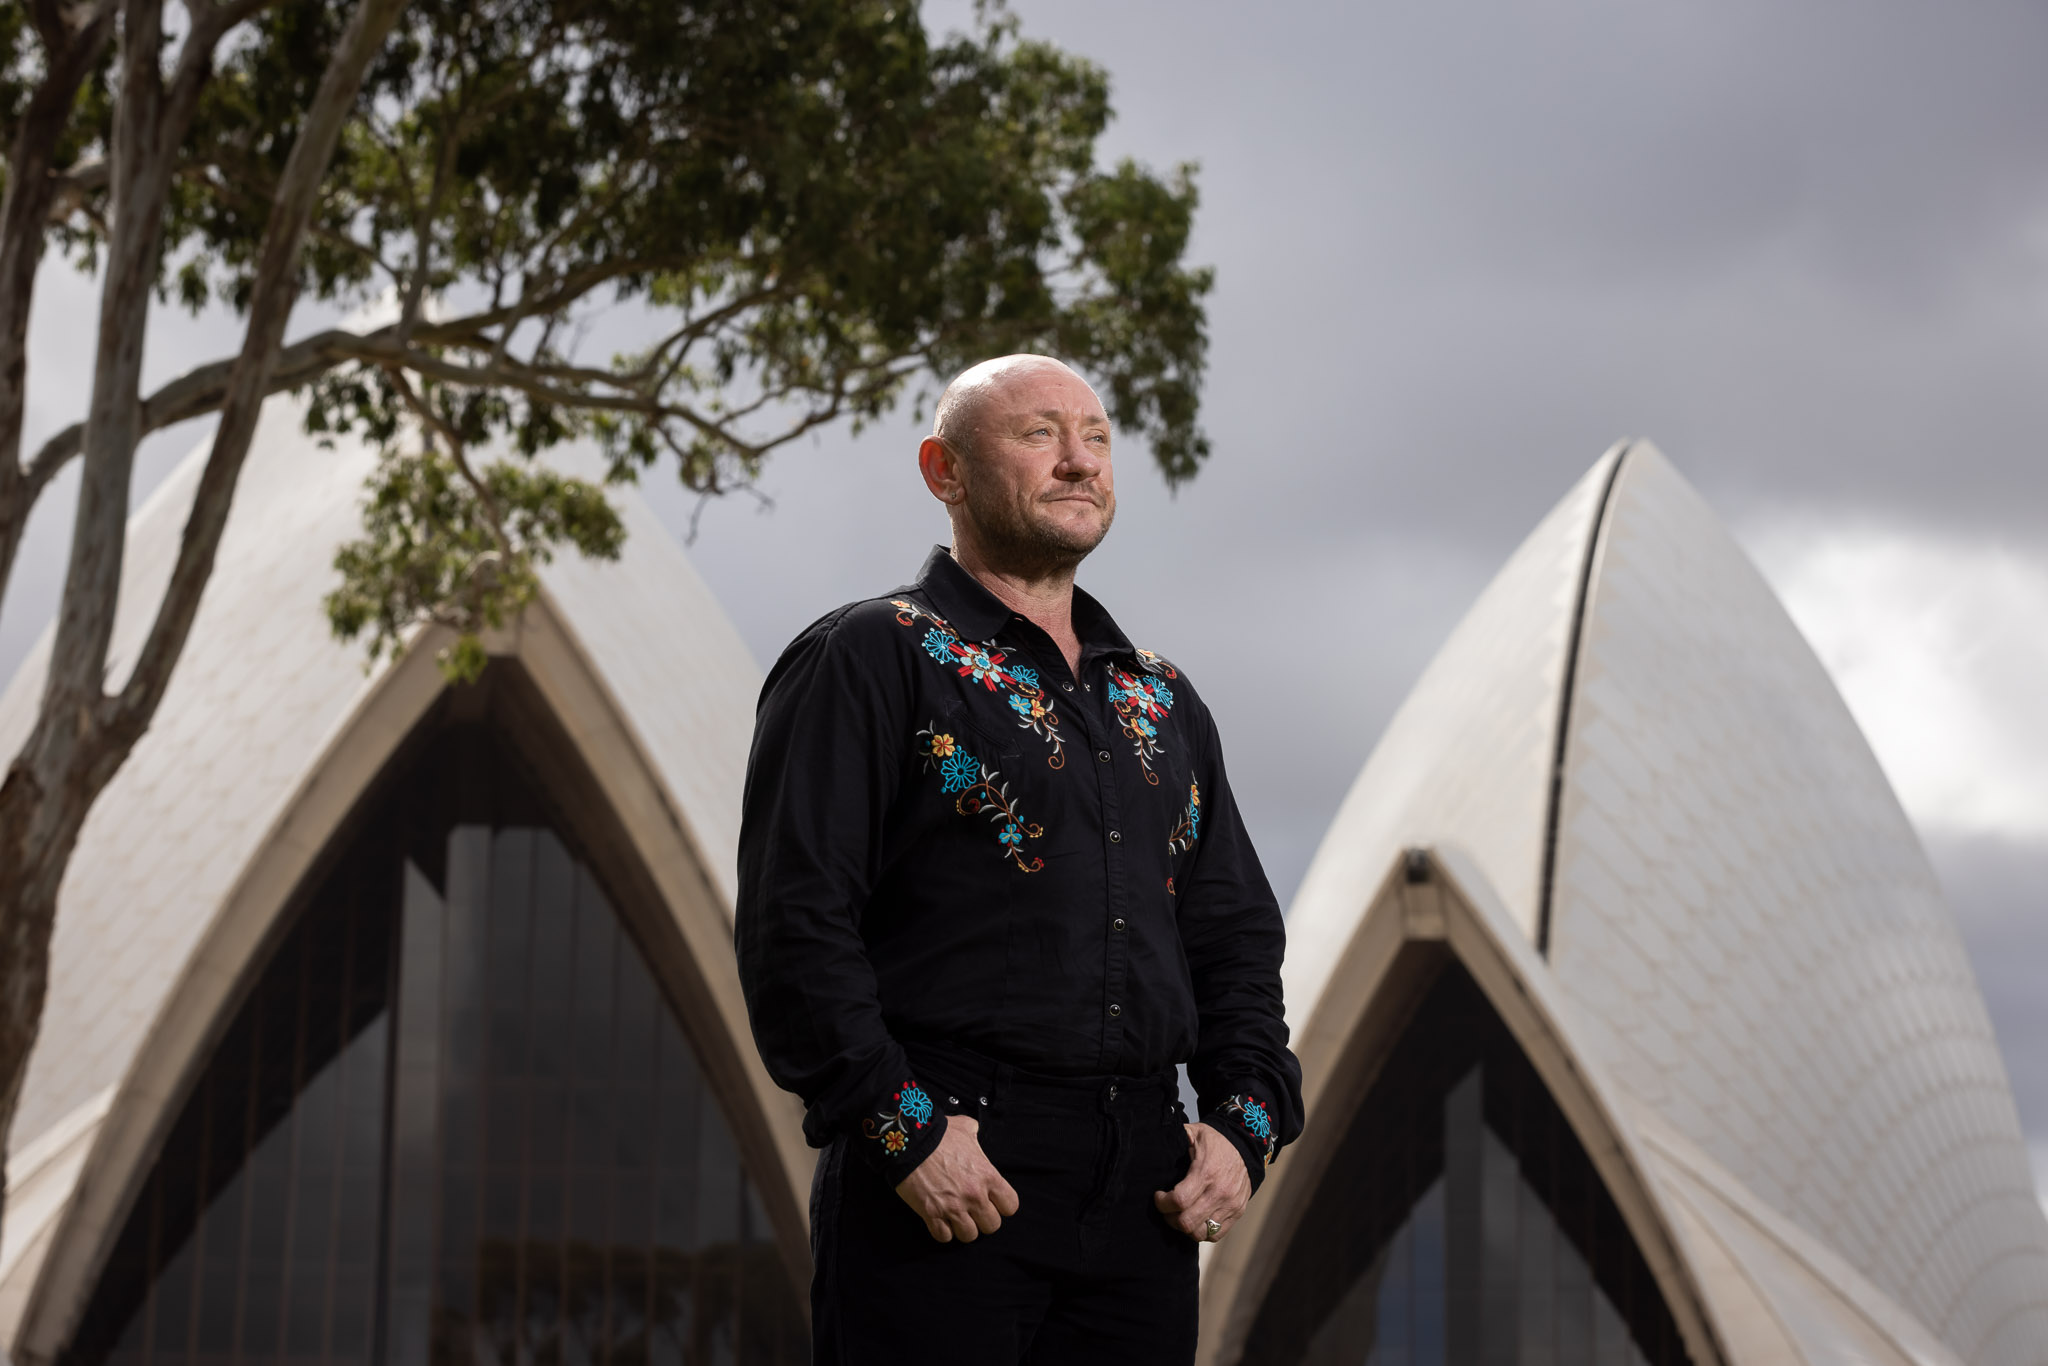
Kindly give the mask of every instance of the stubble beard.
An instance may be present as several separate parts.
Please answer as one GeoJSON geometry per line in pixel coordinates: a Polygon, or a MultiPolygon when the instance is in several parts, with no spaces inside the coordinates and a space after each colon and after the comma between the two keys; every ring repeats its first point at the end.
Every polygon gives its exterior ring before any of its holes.
{"type": "Polygon", "coordinates": [[[1033,579],[1072,573],[1105,538],[1115,515],[1114,495],[1105,494],[1099,523],[1079,528],[1032,515],[1032,509],[976,492],[970,485],[963,509],[971,520],[982,551],[994,566],[1006,572],[1033,579]]]}

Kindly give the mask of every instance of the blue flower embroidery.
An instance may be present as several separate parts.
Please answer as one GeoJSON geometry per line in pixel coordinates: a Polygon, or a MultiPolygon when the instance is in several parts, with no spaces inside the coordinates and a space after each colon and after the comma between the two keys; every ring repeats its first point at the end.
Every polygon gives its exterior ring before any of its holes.
{"type": "Polygon", "coordinates": [[[927,772],[938,769],[945,795],[956,795],[955,808],[960,815],[987,815],[998,827],[998,848],[1024,873],[1036,872],[1044,867],[1043,858],[1025,856],[1024,841],[1042,837],[1042,827],[1021,818],[1007,784],[1000,782],[1000,775],[962,748],[953,735],[937,731],[936,722],[919,731],[917,751],[927,772]]]}
{"type": "Polygon", "coordinates": [[[1227,1114],[1234,1114],[1248,1131],[1261,1141],[1264,1151],[1264,1160],[1269,1166],[1277,1147],[1270,1116],[1264,1104],[1249,1094],[1230,1096],[1220,1109],[1227,1114]]]}
{"type": "Polygon", "coordinates": [[[927,625],[919,645],[935,662],[952,668],[960,677],[982,685],[987,691],[1006,693],[1006,701],[1018,719],[1018,726],[1042,737],[1052,747],[1046,765],[1056,770],[1064,766],[1063,743],[1053,702],[1041,689],[1039,674],[1032,668],[1014,665],[994,641],[978,643],[964,642],[950,624],[909,599],[892,599],[898,621],[905,626],[927,625]]]}
{"type": "Polygon", "coordinates": [[[1112,663],[1108,668],[1108,694],[1126,735],[1132,742],[1148,783],[1156,785],[1159,779],[1152,769],[1151,759],[1160,753],[1159,724],[1165,721],[1173,704],[1173,695],[1161,676],[1178,677],[1169,664],[1141,651],[1150,672],[1128,673],[1112,663]]]}
{"type": "Polygon", "coordinates": [[[893,1111],[878,1111],[873,1117],[863,1121],[863,1131],[867,1137],[881,1144],[884,1152],[891,1156],[903,1153],[909,1147],[912,1129],[922,1129],[933,1116],[933,1106],[930,1098],[913,1079],[909,1081],[892,1096],[897,1108],[893,1111]]]}
{"type": "Polygon", "coordinates": [[[1264,1107],[1255,1100],[1247,1098],[1243,1121],[1246,1127],[1263,1140],[1270,1137],[1272,1130],[1269,1116],[1264,1107]]]}
{"type": "Polygon", "coordinates": [[[973,785],[980,776],[981,768],[979,760],[962,749],[941,761],[942,791],[948,794],[960,792],[973,785]]]}
{"type": "Polygon", "coordinates": [[[933,1113],[933,1104],[928,1094],[913,1083],[901,1092],[898,1097],[901,1115],[919,1125],[929,1121],[933,1113]]]}

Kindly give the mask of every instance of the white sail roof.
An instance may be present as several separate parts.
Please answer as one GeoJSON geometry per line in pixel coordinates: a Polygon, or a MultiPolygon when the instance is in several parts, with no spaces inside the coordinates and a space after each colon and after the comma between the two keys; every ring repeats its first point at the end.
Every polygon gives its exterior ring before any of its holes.
{"type": "MultiPolygon", "coordinates": [[[[1326,837],[1290,918],[1288,1001],[1297,1024],[1314,1016],[1323,981],[1403,845],[1462,848],[1542,957],[1580,1065],[1612,1091],[1687,1247],[1732,1262],[1809,1361],[1863,1350],[1856,1335],[1876,1333],[1906,1360],[1932,1359],[1931,1338],[1972,1366],[2035,1364],[2048,1340],[2048,1226],[2036,1201],[2013,1102],[1986,1012],[1929,865],[1880,768],[1823,669],[1755,569],[1703,501],[1649,444],[1611,450],[1532,534],[1453,635],[1391,724],[1326,837]],[[1802,1299],[1802,1276],[1827,1289],[1829,1305],[1802,1299]],[[1857,1327],[1828,1338],[1846,1304],[1857,1327]]],[[[1722,1306],[1730,1283],[1696,1267],[1722,1306]]]]}
{"type": "MultiPolygon", "coordinates": [[[[333,640],[320,601],[335,584],[334,550],[359,532],[361,489],[376,454],[349,440],[326,450],[304,432],[299,404],[283,397],[266,406],[195,627],[154,723],[92,809],[60,892],[45,1013],[10,1141],[14,1179],[34,1181],[40,1204],[11,1202],[0,1259],[0,1333],[13,1323],[49,1232],[114,1094],[168,1087],[170,1079],[136,1077],[137,1060],[174,996],[211,974],[218,997],[247,961],[202,948],[258,858],[302,834],[286,814],[314,799],[352,747],[397,742],[364,720],[393,682],[390,666],[366,672],[362,647],[333,640]]],[[[601,731],[653,774],[655,813],[690,851],[685,875],[723,914],[728,936],[736,865],[738,804],[760,675],[749,652],[672,537],[630,489],[612,492],[629,531],[622,561],[593,564],[569,552],[543,571],[542,614],[604,699],[560,718],[588,752],[584,731],[601,731]]],[[[169,570],[206,451],[202,445],[171,474],[131,520],[113,654],[115,681],[135,654],[169,570]]],[[[47,634],[0,697],[0,751],[13,754],[32,725],[51,643],[47,634]]],[[[394,709],[385,729],[409,727],[440,682],[415,662],[414,704],[394,709]]]]}

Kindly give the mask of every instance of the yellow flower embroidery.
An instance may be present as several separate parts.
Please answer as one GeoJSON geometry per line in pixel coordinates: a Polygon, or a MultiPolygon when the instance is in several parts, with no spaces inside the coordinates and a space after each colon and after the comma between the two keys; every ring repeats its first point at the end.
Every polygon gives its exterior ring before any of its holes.
{"type": "Polygon", "coordinates": [[[942,758],[949,757],[955,752],[955,740],[948,734],[937,734],[932,737],[930,751],[933,756],[942,758]]]}

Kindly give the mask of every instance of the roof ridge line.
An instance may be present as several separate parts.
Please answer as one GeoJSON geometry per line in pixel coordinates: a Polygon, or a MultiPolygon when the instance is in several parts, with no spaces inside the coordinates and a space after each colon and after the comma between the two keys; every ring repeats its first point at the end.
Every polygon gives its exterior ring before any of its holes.
{"type": "Polygon", "coordinates": [[[1585,550],[1580,570],[1564,664],[1547,801],[1535,944],[1538,955],[1548,961],[1563,783],[1579,658],[1595,563],[1606,530],[1612,497],[1622,470],[1638,442],[1631,437],[1616,443],[1616,454],[1603,486],[1588,528],[1585,550]]]}

